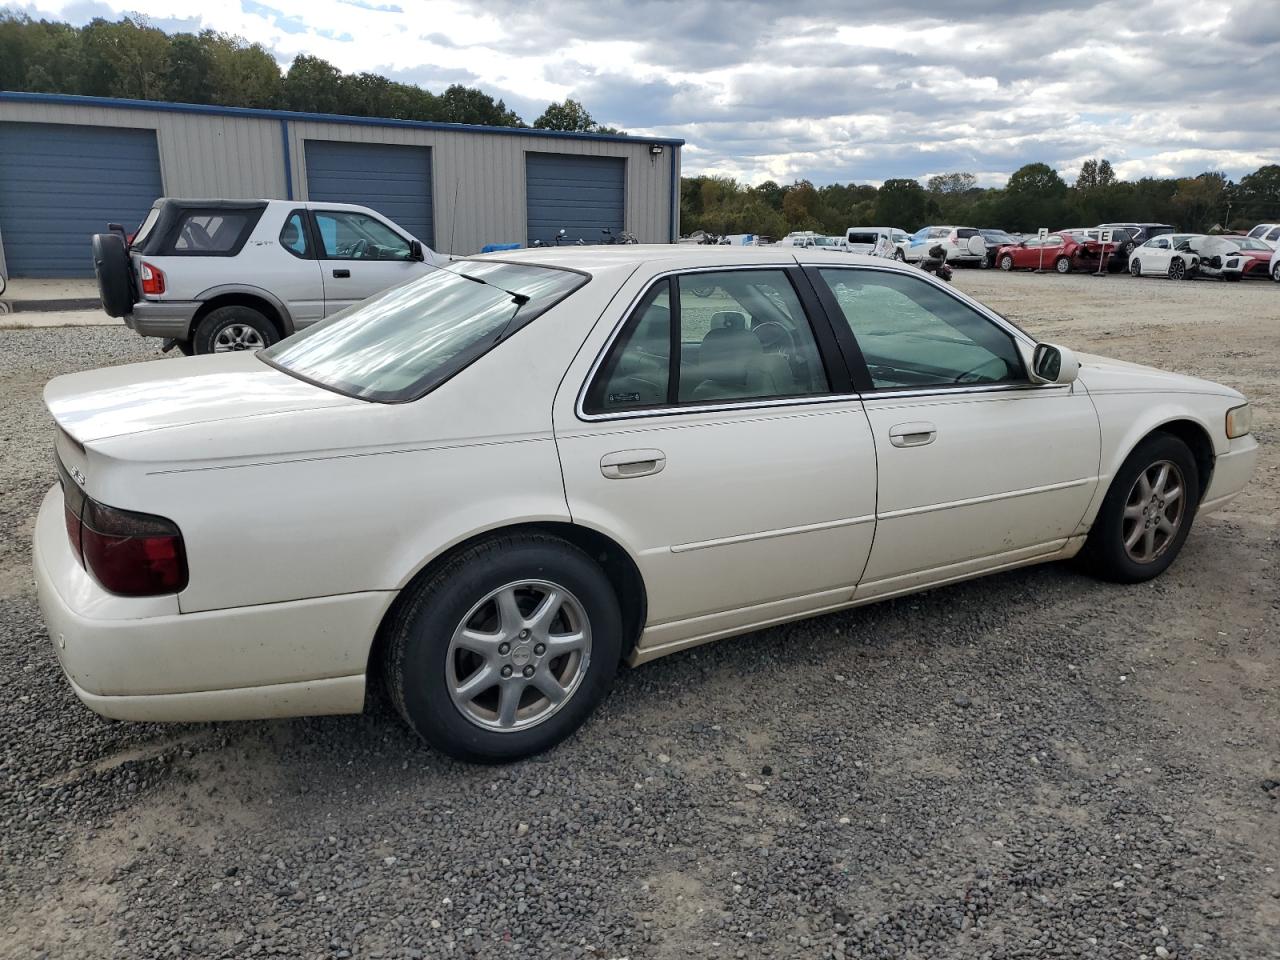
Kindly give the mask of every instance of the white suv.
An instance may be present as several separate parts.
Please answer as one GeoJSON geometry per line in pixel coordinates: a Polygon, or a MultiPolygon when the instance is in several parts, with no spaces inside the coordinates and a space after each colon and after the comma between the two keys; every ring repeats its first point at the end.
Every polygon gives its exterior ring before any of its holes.
{"type": "Polygon", "coordinates": [[[182,200],[158,199],[132,239],[121,231],[94,236],[94,260],[103,307],[141,335],[167,338],[166,349],[176,345],[185,353],[199,354],[261,348],[331,314],[448,262],[397,224],[369,208],[348,204],[278,200],[182,200]]]}
{"type": "Polygon", "coordinates": [[[928,256],[930,250],[940,245],[946,253],[946,259],[951,262],[965,262],[982,265],[987,261],[986,243],[980,232],[976,228],[951,226],[925,226],[897,245],[896,259],[913,262],[928,256]]]}
{"type": "Polygon", "coordinates": [[[1250,230],[1247,236],[1253,238],[1261,240],[1266,243],[1274,249],[1280,246],[1280,224],[1259,224],[1250,230]]]}

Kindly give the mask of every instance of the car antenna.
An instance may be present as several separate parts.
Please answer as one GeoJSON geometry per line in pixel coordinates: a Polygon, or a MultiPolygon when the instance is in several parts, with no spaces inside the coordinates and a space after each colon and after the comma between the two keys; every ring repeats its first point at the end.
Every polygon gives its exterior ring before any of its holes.
{"type": "Polygon", "coordinates": [[[449,256],[453,257],[454,240],[456,229],[456,208],[460,182],[459,178],[455,177],[455,192],[451,209],[451,220],[449,250],[449,256]]]}

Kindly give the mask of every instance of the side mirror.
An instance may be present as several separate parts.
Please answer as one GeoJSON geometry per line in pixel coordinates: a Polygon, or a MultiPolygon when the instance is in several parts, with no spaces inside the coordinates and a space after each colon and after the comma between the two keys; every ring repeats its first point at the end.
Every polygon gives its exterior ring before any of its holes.
{"type": "Polygon", "coordinates": [[[1030,375],[1033,382],[1043,384],[1067,384],[1073,382],[1078,376],[1079,362],[1073,352],[1067,348],[1045,343],[1038,343],[1034,349],[1030,375]]]}
{"type": "Polygon", "coordinates": [[[565,228],[561,228],[558,233],[558,236],[563,237],[567,236],[567,231],[565,228]]]}
{"type": "Polygon", "coordinates": [[[422,262],[425,260],[424,250],[419,240],[411,240],[409,243],[409,258],[411,261],[422,262]]]}

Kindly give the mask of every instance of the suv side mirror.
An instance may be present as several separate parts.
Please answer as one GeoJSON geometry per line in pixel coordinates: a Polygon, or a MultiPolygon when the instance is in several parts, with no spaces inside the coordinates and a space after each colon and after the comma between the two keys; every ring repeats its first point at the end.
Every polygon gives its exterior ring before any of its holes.
{"type": "Polygon", "coordinates": [[[1067,384],[1073,382],[1078,376],[1079,362],[1073,352],[1067,348],[1045,343],[1038,343],[1034,349],[1030,375],[1033,382],[1043,384],[1067,384]]]}
{"type": "Polygon", "coordinates": [[[417,240],[411,240],[409,243],[409,258],[411,261],[422,262],[425,260],[422,244],[417,240]]]}

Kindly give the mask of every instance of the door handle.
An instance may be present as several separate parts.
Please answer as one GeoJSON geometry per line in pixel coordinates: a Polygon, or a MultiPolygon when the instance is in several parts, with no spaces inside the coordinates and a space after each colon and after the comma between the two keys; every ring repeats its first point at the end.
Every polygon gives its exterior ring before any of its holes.
{"type": "Polygon", "coordinates": [[[642,449],[613,452],[605,455],[600,460],[601,473],[608,479],[624,479],[655,475],[665,469],[666,457],[662,451],[654,449],[642,449]]]}
{"type": "Polygon", "coordinates": [[[937,434],[937,430],[934,424],[926,422],[910,422],[896,425],[890,428],[889,436],[892,444],[897,447],[910,447],[926,445],[933,442],[937,434]]]}
{"type": "Polygon", "coordinates": [[[335,278],[350,278],[350,270],[343,268],[334,268],[331,275],[335,278]]]}

